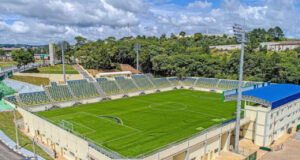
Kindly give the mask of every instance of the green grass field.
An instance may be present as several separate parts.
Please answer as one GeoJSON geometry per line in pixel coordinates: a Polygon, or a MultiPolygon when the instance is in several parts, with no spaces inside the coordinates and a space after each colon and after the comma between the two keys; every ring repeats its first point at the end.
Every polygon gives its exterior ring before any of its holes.
{"type": "Polygon", "coordinates": [[[233,118],[232,114],[235,110],[236,106],[236,102],[222,102],[222,95],[214,93],[189,90],[176,90],[128,98],[78,106],[36,113],[39,115],[58,125],[61,120],[64,120],[73,123],[74,130],[82,134],[86,134],[86,136],[99,144],[119,153],[121,155],[128,157],[134,157],[143,155],[147,155],[155,151],[165,147],[172,142],[178,142],[188,138],[193,135],[201,131],[214,125],[233,118]],[[102,116],[107,116],[116,117],[120,122],[114,119],[102,116]]]}
{"type": "Polygon", "coordinates": [[[3,67],[15,65],[18,64],[16,62],[6,61],[0,61],[0,67],[3,67]]]}
{"type": "Polygon", "coordinates": [[[38,77],[28,76],[22,76],[14,75],[11,77],[9,78],[11,79],[24,82],[40,86],[41,85],[42,85],[46,86],[50,84],[50,82],[49,78],[38,77]]]}
{"type": "MultiPolygon", "coordinates": [[[[25,73],[37,73],[54,74],[63,74],[63,65],[61,64],[60,64],[53,66],[41,67],[34,69],[23,72],[25,73]]],[[[73,68],[74,67],[68,64],[67,63],[65,68],[66,70],[66,74],[79,74],[78,71],[77,71],[73,68]]]]}

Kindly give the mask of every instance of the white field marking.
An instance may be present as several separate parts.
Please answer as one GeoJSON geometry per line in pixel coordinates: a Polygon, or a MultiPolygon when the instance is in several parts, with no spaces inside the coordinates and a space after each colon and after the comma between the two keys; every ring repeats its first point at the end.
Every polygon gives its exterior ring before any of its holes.
{"type": "Polygon", "coordinates": [[[96,132],[97,131],[83,124],[72,121],[69,122],[76,124],[92,131],[88,132],[84,133],[86,134],[91,134],[96,132]]]}
{"type": "MultiPolygon", "coordinates": [[[[186,93],[180,93],[183,95],[191,96],[197,98],[200,98],[214,100],[221,100],[218,98],[211,97],[205,96],[190,95],[192,94],[192,92],[188,92],[186,93]]],[[[209,93],[204,92],[207,94],[209,93]]]]}
{"type": "MultiPolygon", "coordinates": [[[[187,105],[183,104],[186,106],[185,109],[181,109],[184,111],[191,112],[207,116],[219,118],[223,118],[224,117],[213,115],[214,114],[209,114],[201,112],[190,110],[186,108],[188,108],[187,105]]],[[[152,103],[148,101],[142,100],[135,100],[133,101],[138,101],[150,103],[148,106],[148,107],[152,109],[154,108],[149,107],[150,105],[162,103],[164,102],[153,103],[152,101],[152,103]]],[[[170,110],[161,110],[164,111],[172,111],[170,110]]],[[[160,109],[153,109],[155,110],[159,110],[160,109]]],[[[181,93],[184,94],[188,94],[186,93],[181,93]]],[[[171,103],[175,103],[177,102],[173,102],[171,103]]],[[[180,104],[179,102],[178,104],[180,104]]]]}
{"type": "Polygon", "coordinates": [[[141,131],[141,130],[128,126],[124,124],[123,125],[116,123],[111,120],[109,120],[105,118],[99,117],[93,114],[85,112],[79,112],[77,113],[81,113],[89,115],[95,117],[100,118],[109,122],[112,123],[123,126],[127,128],[132,129],[137,131],[141,131]]]}
{"type": "Polygon", "coordinates": [[[190,110],[183,110],[185,111],[199,114],[207,116],[219,118],[223,118],[224,117],[213,115],[214,114],[209,114],[201,112],[190,110]]]}
{"type": "Polygon", "coordinates": [[[185,110],[187,107],[187,105],[185,104],[175,102],[167,101],[165,102],[157,103],[152,103],[148,105],[149,108],[154,110],[165,111],[176,111],[185,110]],[[156,104],[162,106],[168,106],[172,107],[172,105],[167,105],[169,104],[168,103],[179,104],[183,106],[183,108],[166,109],[153,108],[152,106],[156,104]],[[168,104],[164,104],[166,103],[167,103],[168,104]]]}
{"type": "Polygon", "coordinates": [[[61,115],[53,116],[49,118],[55,118],[59,117],[66,116],[74,114],[77,114],[79,112],[71,112],[73,113],[69,113],[61,115]]]}
{"type": "Polygon", "coordinates": [[[109,118],[107,119],[113,122],[115,122],[115,120],[110,120],[113,119],[109,117],[111,117],[118,118],[116,119],[120,120],[120,124],[123,126],[124,125],[122,119],[118,117],[114,116],[98,115],[97,117],[100,118],[109,118]]]}
{"type": "Polygon", "coordinates": [[[101,145],[105,145],[103,144],[107,143],[119,140],[125,138],[130,137],[139,133],[142,133],[142,131],[135,131],[134,133],[128,134],[114,139],[102,142],[101,145]]]}

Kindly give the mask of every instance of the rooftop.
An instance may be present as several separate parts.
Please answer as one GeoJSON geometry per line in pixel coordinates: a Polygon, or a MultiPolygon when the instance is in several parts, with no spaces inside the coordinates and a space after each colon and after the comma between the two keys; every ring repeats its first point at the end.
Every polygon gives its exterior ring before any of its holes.
{"type": "Polygon", "coordinates": [[[272,109],[290,102],[296,99],[300,98],[300,87],[299,85],[289,84],[275,84],[266,87],[258,88],[251,90],[250,90],[243,92],[243,96],[249,96],[258,98],[268,102],[272,104],[272,109]]]}

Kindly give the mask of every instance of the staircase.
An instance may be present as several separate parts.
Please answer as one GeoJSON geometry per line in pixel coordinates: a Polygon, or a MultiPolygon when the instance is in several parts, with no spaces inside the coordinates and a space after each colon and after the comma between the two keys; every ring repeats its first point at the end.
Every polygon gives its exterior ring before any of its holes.
{"type": "Polygon", "coordinates": [[[42,88],[44,89],[47,96],[52,105],[54,105],[54,103],[50,94],[47,88],[45,87],[42,88]]]}
{"type": "Polygon", "coordinates": [[[88,79],[90,82],[95,82],[94,78],[82,68],[79,64],[75,64],[74,66],[73,64],[74,69],[78,71],[80,74],[84,76],[84,78],[88,79]]]}
{"type": "Polygon", "coordinates": [[[104,96],[102,97],[106,97],[106,96],[104,92],[100,86],[97,82],[92,82],[93,84],[101,95],[101,97],[104,96]]]}

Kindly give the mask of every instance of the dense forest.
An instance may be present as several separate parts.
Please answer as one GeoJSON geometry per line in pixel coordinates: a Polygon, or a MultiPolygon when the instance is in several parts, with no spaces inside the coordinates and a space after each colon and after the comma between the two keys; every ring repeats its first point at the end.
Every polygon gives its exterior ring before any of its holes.
{"type": "MultiPolygon", "coordinates": [[[[233,50],[229,51],[209,49],[210,45],[236,44],[236,39],[226,35],[220,37],[216,36],[205,36],[200,33],[196,33],[192,36],[186,36],[184,32],[180,32],[179,35],[172,34],[169,38],[164,34],[159,37],[148,37],[144,36],[130,37],[126,37],[118,40],[114,37],[110,37],[104,40],[90,41],[83,37],[74,37],[77,43],[73,46],[65,42],[66,58],[68,59],[73,56],[77,57],[85,68],[92,69],[109,69],[118,68],[119,64],[129,64],[136,67],[136,52],[133,48],[134,44],[138,43],[142,46],[140,52],[139,61],[142,72],[147,73],[151,73],[156,76],[173,76],[184,77],[193,76],[230,79],[238,79],[238,73],[240,54],[240,50],[233,50]]],[[[280,41],[287,40],[279,26],[268,30],[262,29],[255,29],[249,32],[248,36],[250,40],[246,45],[245,52],[244,79],[254,81],[270,81],[274,83],[291,83],[300,84],[300,48],[279,52],[267,51],[266,47],[261,47],[258,43],[269,41],[280,41]]],[[[59,45],[56,51],[60,53],[59,45]]]]}

